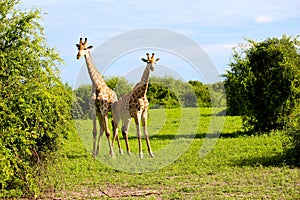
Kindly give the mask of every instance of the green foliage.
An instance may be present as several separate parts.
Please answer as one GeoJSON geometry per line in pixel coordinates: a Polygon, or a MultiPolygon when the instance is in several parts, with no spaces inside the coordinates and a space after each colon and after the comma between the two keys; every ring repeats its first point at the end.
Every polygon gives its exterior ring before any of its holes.
{"type": "Polygon", "coordinates": [[[204,84],[199,81],[193,81],[191,80],[187,83],[191,84],[197,98],[198,104],[199,106],[203,107],[207,107],[211,106],[211,99],[210,94],[208,88],[208,86],[204,84]]]}
{"type": "MultiPolygon", "coordinates": [[[[223,99],[220,95],[220,83],[210,85],[212,88],[210,92],[209,91],[208,86],[198,81],[191,81],[187,83],[180,80],[176,80],[171,77],[151,77],[147,93],[147,97],[149,101],[151,108],[156,108],[163,107],[167,108],[188,107],[194,107],[198,106],[205,107],[211,106],[211,99],[217,98],[220,102],[223,99]]],[[[91,85],[82,85],[74,91],[76,98],[73,107],[73,116],[77,119],[83,119],[90,118],[90,112],[89,103],[92,89],[91,85]]],[[[110,78],[106,78],[106,84],[116,92],[119,98],[123,95],[131,91],[132,87],[124,77],[112,77],[110,78]]],[[[216,105],[221,105],[221,103],[217,102],[216,105]]]]}
{"type": "MultiPolygon", "coordinates": [[[[188,107],[194,107],[198,106],[203,107],[207,107],[211,106],[211,100],[215,101],[214,106],[222,106],[222,100],[224,95],[221,89],[222,83],[218,83],[210,85],[206,85],[198,81],[191,81],[187,83],[180,80],[176,80],[171,77],[151,77],[147,93],[147,97],[149,101],[151,108],[156,108],[163,107],[167,108],[188,107]],[[211,88],[209,91],[209,87],[211,88]]],[[[90,101],[91,89],[91,85],[83,85],[75,90],[76,101],[73,106],[73,116],[77,119],[85,119],[90,116],[89,101],[90,101]]],[[[109,78],[106,78],[106,84],[116,92],[119,97],[131,91],[132,87],[124,77],[113,77],[109,78]]]]}
{"type": "Polygon", "coordinates": [[[150,107],[153,108],[161,107],[162,106],[166,108],[174,108],[179,107],[179,102],[174,92],[173,92],[167,87],[161,84],[157,83],[149,83],[149,89],[148,87],[147,97],[150,103],[150,107]]]}
{"type": "Polygon", "coordinates": [[[197,99],[194,91],[190,84],[186,83],[181,80],[175,80],[174,78],[165,76],[166,77],[160,78],[162,77],[151,77],[148,91],[147,96],[149,99],[150,105],[157,107],[157,105],[162,106],[168,108],[173,108],[181,106],[184,107],[196,107],[197,105],[197,99]]]}
{"type": "Polygon", "coordinates": [[[210,99],[211,103],[210,103],[212,107],[226,107],[226,93],[225,89],[224,84],[223,82],[216,82],[218,83],[209,84],[207,85],[210,97],[210,99]]]}
{"type": "Polygon", "coordinates": [[[239,48],[234,48],[233,50],[232,61],[229,65],[231,70],[226,72],[224,84],[226,91],[227,114],[231,115],[235,115],[237,116],[245,114],[250,107],[248,99],[248,93],[252,92],[251,83],[253,82],[254,76],[249,65],[249,61],[246,57],[248,52],[249,46],[245,45],[240,45],[239,48]]]}
{"type": "Polygon", "coordinates": [[[285,151],[289,161],[293,164],[299,166],[300,166],[300,105],[297,110],[296,108],[292,115],[291,114],[291,119],[286,128],[286,132],[287,136],[285,143],[283,145],[285,149],[285,151]]]}
{"type": "Polygon", "coordinates": [[[90,105],[92,90],[92,85],[82,85],[75,89],[74,91],[75,99],[76,99],[74,103],[73,101],[73,117],[76,119],[84,119],[91,118],[91,114],[90,105]]]}
{"type": "Polygon", "coordinates": [[[105,80],[106,84],[115,91],[118,97],[119,98],[124,95],[131,91],[132,87],[127,80],[123,77],[110,77],[105,80]]]}
{"type": "Polygon", "coordinates": [[[54,49],[47,47],[43,34],[43,29],[37,21],[41,18],[39,10],[24,12],[14,9],[14,6],[20,1],[10,0],[5,0],[0,3],[0,67],[0,140],[0,197],[5,197],[27,195],[37,195],[39,191],[37,175],[40,171],[40,165],[50,152],[56,149],[60,138],[66,135],[68,131],[72,128],[71,117],[72,93],[70,87],[62,84],[59,77],[57,65],[62,61],[54,49]]]}
{"type": "Polygon", "coordinates": [[[262,42],[257,42],[250,40],[248,46],[242,46],[240,50],[234,50],[233,60],[230,64],[231,70],[227,73],[225,83],[227,97],[228,109],[229,113],[234,114],[243,115],[244,119],[245,127],[250,130],[259,131],[268,131],[279,128],[283,128],[287,121],[289,116],[297,105],[296,101],[300,95],[299,89],[300,85],[300,65],[299,42],[298,38],[293,38],[283,35],[281,39],[273,38],[269,38],[262,42]]]}
{"type": "MultiPolygon", "coordinates": [[[[75,99],[76,99],[73,103],[73,112],[72,114],[75,119],[84,119],[91,118],[90,102],[91,98],[92,90],[92,85],[82,85],[75,89],[74,91],[75,99]]],[[[125,94],[131,91],[132,87],[124,77],[111,77],[109,78],[105,78],[105,81],[107,85],[115,91],[118,97],[119,98],[125,94]]]]}

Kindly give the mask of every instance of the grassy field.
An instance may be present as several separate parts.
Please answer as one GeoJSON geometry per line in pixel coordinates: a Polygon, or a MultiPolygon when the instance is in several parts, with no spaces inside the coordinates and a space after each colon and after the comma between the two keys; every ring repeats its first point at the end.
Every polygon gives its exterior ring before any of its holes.
{"type": "MultiPolygon", "coordinates": [[[[126,154],[120,156],[115,144],[115,158],[109,158],[106,136],[101,142],[100,155],[94,160],[91,155],[92,145],[91,120],[76,121],[78,132],[70,135],[68,139],[64,141],[64,146],[59,155],[49,169],[50,176],[45,178],[45,182],[56,186],[47,190],[42,198],[57,199],[92,199],[113,198],[138,199],[142,198],[159,199],[300,199],[300,169],[285,165],[281,147],[282,138],[280,132],[274,132],[268,135],[250,136],[244,134],[241,128],[242,123],[240,117],[221,117],[222,109],[214,110],[207,108],[166,109],[150,110],[149,119],[149,127],[150,141],[156,158],[150,158],[147,154],[146,144],[143,142],[144,159],[140,160],[137,153],[138,145],[134,123],[131,124],[129,141],[133,153],[131,157],[126,154]]],[[[121,143],[125,153],[125,143],[122,138],[121,143]]]]}

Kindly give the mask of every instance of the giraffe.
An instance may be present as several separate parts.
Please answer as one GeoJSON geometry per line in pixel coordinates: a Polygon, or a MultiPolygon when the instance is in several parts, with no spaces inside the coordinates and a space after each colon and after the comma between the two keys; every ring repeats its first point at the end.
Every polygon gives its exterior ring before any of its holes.
{"type": "MultiPolygon", "coordinates": [[[[91,102],[94,103],[96,113],[92,112],[92,119],[93,119],[93,155],[95,157],[99,152],[100,141],[104,132],[106,133],[106,136],[108,140],[109,148],[110,148],[110,156],[114,157],[113,149],[110,141],[110,132],[108,127],[108,112],[111,111],[111,105],[117,101],[117,96],[116,93],[106,85],[106,83],[104,81],[100,72],[97,69],[93,63],[93,61],[91,56],[90,50],[93,46],[87,46],[87,38],[86,37],[84,42],[82,42],[82,38],[80,38],[79,44],[76,44],[78,49],[77,59],[80,59],[81,56],[84,56],[85,57],[86,65],[87,65],[88,72],[92,82],[92,90],[91,102]],[[95,117],[95,113],[98,118],[98,120],[100,125],[100,135],[99,135],[98,143],[97,143],[97,149],[96,149],[97,130],[96,130],[96,117],[95,117]]],[[[93,107],[92,105],[91,108],[93,107]]]]}
{"type": "Polygon", "coordinates": [[[148,137],[147,122],[147,115],[149,104],[146,95],[148,87],[150,76],[150,71],[154,71],[154,65],[160,58],[155,59],[153,52],[151,59],[148,52],[147,55],[147,59],[142,58],[141,60],[147,63],[146,67],[141,78],[140,82],[137,83],[132,91],[126,94],[119,99],[116,103],[112,105],[113,122],[113,128],[114,132],[112,144],[113,145],[116,138],[120,149],[118,133],[118,124],[122,119],[122,134],[125,140],[127,152],[130,156],[131,153],[128,141],[128,131],[131,120],[131,118],[134,118],[136,126],[138,142],[139,142],[139,154],[140,158],[143,158],[141,135],[140,125],[140,121],[142,121],[143,130],[147,145],[148,149],[148,152],[151,157],[155,157],[151,149],[150,142],[148,137]]]}

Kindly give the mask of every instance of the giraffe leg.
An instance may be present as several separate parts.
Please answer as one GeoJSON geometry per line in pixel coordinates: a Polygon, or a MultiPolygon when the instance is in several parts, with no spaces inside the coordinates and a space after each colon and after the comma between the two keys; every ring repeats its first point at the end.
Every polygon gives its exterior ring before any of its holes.
{"type": "Polygon", "coordinates": [[[95,113],[93,113],[91,114],[95,116],[92,116],[93,126],[93,133],[92,131],[93,135],[93,157],[97,156],[96,155],[96,143],[97,131],[96,118],[95,113]]]}
{"type": "Polygon", "coordinates": [[[128,140],[128,131],[130,124],[131,118],[127,119],[129,120],[123,120],[122,133],[122,135],[125,140],[126,147],[128,155],[129,155],[130,157],[131,153],[128,140]]]}
{"type": "Polygon", "coordinates": [[[148,149],[148,152],[151,157],[154,157],[154,155],[151,149],[150,143],[148,135],[147,124],[147,110],[145,110],[142,114],[142,124],[144,132],[144,134],[146,141],[148,149]]]}
{"type": "Polygon", "coordinates": [[[117,140],[119,151],[120,154],[123,155],[123,151],[121,147],[120,141],[118,133],[118,125],[120,120],[116,118],[115,117],[113,121],[112,119],[113,134],[112,144],[112,148],[116,139],[117,139],[117,140]]]}
{"type": "Polygon", "coordinates": [[[140,127],[140,119],[141,119],[139,114],[137,114],[134,118],[136,126],[137,134],[138,141],[139,145],[139,155],[141,159],[143,158],[142,145],[142,137],[140,127]]]}
{"type": "Polygon", "coordinates": [[[97,129],[97,122],[96,120],[95,99],[94,93],[92,93],[92,95],[90,99],[89,104],[91,115],[93,126],[93,132],[92,130],[93,138],[93,150],[92,154],[94,158],[96,155],[96,145],[97,129]]]}
{"type": "Polygon", "coordinates": [[[100,132],[98,141],[96,150],[95,155],[95,156],[99,154],[100,144],[103,133],[104,132],[103,119],[100,112],[97,111],[96,113],[97,115],[100,127],[100,132]]]}
{"type": "Polygon", "coordinates": [[[106,132],[106,136],[108,140],[108,144],[110,149],[110,156],[113,157],[114,157],[114,154],[112,146],[110,139],[110,133],[108,125],[108,114],[107,114],[103,116],[103,121],[104,131],[106,132]]]}

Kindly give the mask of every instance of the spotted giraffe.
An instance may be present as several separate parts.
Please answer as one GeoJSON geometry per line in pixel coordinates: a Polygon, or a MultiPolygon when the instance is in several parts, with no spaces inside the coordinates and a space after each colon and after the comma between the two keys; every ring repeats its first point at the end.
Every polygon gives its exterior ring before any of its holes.
{"type": "Polygon", "coordinates": [[[96,124],[96,120],[93,120],[93,156],[96,156],[99,152],[99,148],[101,139],[104,132],[105,132],[107,137],[110,150],[110,156],[114,156],[113,150],[110,139],[110,133],[108,125],[108,112],[111,111],[111,105],[117,101],[117,96],[115,92],[110,88],[106,84],[102,77],[101,73],[97,69],[94,64],[91,55],[90,50],[94,46],[87,46],[87,37],[83,43],[81,37],[78,45],[77,43],[76,45],[78,49],[77,59],[84,55],[90,77],[92,81],[92,85],[93,85],[91,101],[94,101],[96,114],[100,125],[100,133],[97,145],[97,150],[96,147],[96,139],[97,135],[96,124]]]}
{"type": "Polygon", "coordinates": [[[130,124],[132,118],[134,118],[136,126],[138,142],[139,142],[139,154],[140,158],[143,158],[141,135],[140,125],[140,121],[142,121],[143,130],[148,149],[148,152],[151,157],[155,157],[151,149],[150,142],[148,137],[147,122],[147,115],[149,104],[146,95],[148,87],[150,76],[150,71],[154,71],[154,65],[160,58],[154,58],[154,53],[152,53],[152,58],[147,52],[147,59],[142,58],[142,61],[147,63],[146,67],[143,73],[141,80],[135,86],[133,90],[120,98],[116,103],[112,105],[112,111],[114,124],[114,135],[112,145],[116,138],[119,146],[118,127],[119,122],[122,120],[122,134],[125,140],[127,152],[130,156],[131,153],[128,141],[128,131],[130,124]]]}

